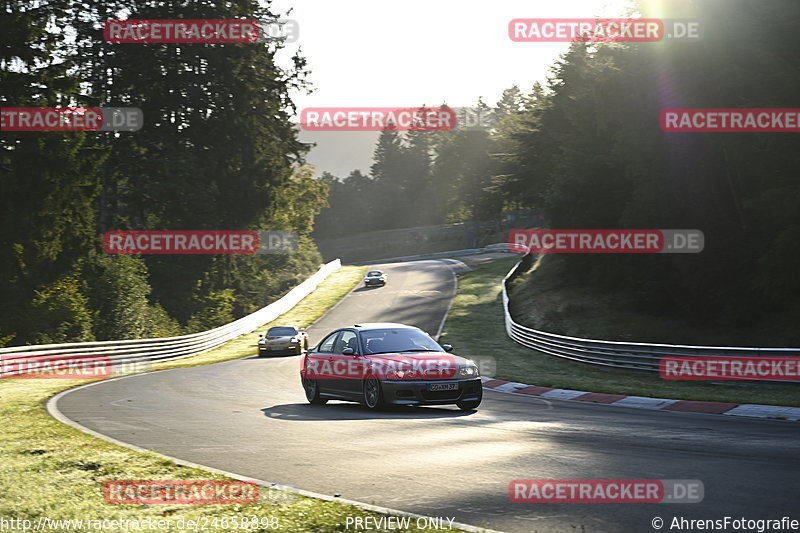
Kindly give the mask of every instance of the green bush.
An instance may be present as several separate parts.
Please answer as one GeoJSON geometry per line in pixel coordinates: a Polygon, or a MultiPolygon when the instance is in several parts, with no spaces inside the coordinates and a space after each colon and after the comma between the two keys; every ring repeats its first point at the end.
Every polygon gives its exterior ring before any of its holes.
{"type": "Polygon", "coordinates": [[[90,309],[88,297],[83,293],[80,281],[76,276],[70,275],[37,289],[32,304],[32,308],[37,318],[37,327],[38,331],[33,343],[40,344],[91,341],[95,339],[92,329],[95,313],[90,309]]]}

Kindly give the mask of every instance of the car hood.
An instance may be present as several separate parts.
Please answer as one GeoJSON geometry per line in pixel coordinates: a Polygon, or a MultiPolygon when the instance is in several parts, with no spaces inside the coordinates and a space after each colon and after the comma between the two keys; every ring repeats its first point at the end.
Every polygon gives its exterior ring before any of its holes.
{"type": "Polygon", "coordinates": [[[467,359],[447,352],[417,352],[405,353],[401,352],[394,354],[376,355],[366,356],[370,362],[369,366],[375,376],[385,379],[407,379],[411,380],[428,379],[451,379],[458,376],[459,369],[467,363],[467,359]],[[402,376],[396,373],[402,371],[402,376]]]}
{"type": "Polygon", "coordinates": [[[468,359],[448,352],[443,352],[432,351],[428,352],[399,352],[388,354],[365,355],[365,357],[373,361],[391,361],[395,363],[400,363],[414,361],[430,361],[443,360],[458,365],[462,365],[467,363],[468,359]]]}

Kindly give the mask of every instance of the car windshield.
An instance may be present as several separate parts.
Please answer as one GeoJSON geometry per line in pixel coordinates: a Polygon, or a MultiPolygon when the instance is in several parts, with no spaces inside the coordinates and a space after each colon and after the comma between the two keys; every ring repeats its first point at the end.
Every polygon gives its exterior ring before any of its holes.
{"type": "Polygon", "coordinates": [[[273,327],[268,330],[267,336],[287,336],[296,335],[298,332],[296,328],[292,327],[273,327]]]}
{"type": "Polygon", "coordinates": [[[367,273],[367,277],[378,277],[382,275],[382,272],[380,271],[371,271],[367,273]]]}
{"type": "Polygon", "coordinates": [[[371,355],[402,352],[412,352],[431,351],[442,352],[443,350],[440,345],[425,333],[420,330],[407,328],[399,328],[395,329],[380,329],[364,331],[361,335],[366,349],[366,354],[371,355]]]}

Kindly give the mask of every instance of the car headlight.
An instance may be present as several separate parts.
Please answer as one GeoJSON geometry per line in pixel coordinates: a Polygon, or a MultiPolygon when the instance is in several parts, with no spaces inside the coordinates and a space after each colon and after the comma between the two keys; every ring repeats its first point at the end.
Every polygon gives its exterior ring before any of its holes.
{"type": "Polygon", "coordinates": [[[294,337],[290,338],[290,340],[291,343],[295,343],[299,342],[299,338],[297,337],[294,337]]]}
{"type": "Polygon", "coordinates": [[[459,369],[459,376],[464,377],[478,377],[480,376],[478,368],[472,361],[468,361],[467,364],[461,365],[459,369]]]}

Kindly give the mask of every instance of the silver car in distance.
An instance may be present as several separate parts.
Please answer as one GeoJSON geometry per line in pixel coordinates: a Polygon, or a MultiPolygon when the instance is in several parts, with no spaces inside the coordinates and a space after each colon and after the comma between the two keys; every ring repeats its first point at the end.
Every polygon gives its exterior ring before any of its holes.
{"type": "Polygon", "coordinates": [[[259,356],[272,355],[285,355],[289,354],[300,355],[304,353],[308,350],[308,337],[305,329],[294,326],[277,326],[269,329],[265,335],[259,335],[258,348],[259,356]]]}

